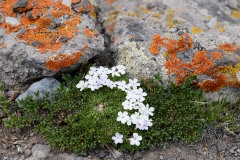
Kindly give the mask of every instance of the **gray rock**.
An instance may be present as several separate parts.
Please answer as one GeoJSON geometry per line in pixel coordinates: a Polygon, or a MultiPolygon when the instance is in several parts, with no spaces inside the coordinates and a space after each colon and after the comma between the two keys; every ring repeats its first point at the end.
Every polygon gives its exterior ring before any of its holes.
{"type": "Polygon", "coordinates": [[[231,8],[236,9],[238,8],[238,1],[236,0],[228,0],[228,4],[231,8]]]}
{"type": "Polygon", "coordinates": [[[219,152],[226,151],[227,147],[227,143],[223,141],[219,140],[216,146],[217,148],[218,153],[219,152]]]}
{"type": "Polygon", "coordinates": [[[16,12],[20,10],[18,9],[25,8],[28,2],[28,0],[18,0],[16,4],[13,6],[13,10],[16,12]]]}
{"type": "MultiPolygon", "coordinates": [[[[37,23],[28,24],[33,28],[39,27],[40,31],[31,35],[32,32],[21,23],[20,24],[21,29],[15,32],[13,30],[10,34],[6,33],[7,29],[0,26],[0,30],[1,44],[5,44],[5,47],[0,46],[0,82],[4,83],[7,88],[17,88],[29,86],[29,83],[47,76],[52,76],[77,70],[81,64],[86,62],[93,57],[103,52],[104,48],[104,37],[100,34],[101,30],[96,23],[95,13],[92,12],[94,7],[90,0],[83,1],[79,4],[88,2],[85,9],[87,11],[89,4],[92,8],[91,12],[82,12],[72,10],[71,16],[66,14],[59,17],[54,17],[51,12],[58,10],[53,7],[54,4],[49,4],[49,7],[41,8],[47,13],[40,14],[32,13],[31,9],[25,7],[27,0],[19,0],[14,7],[15,9],[22,8],[21,10],[28,19],[36,19],[37,23]],[[86,28],[90,28],[89,32],[84,32],[86,28]],[[50,21],[41,23],[41,20],[45,20],[50,21]],[[24,38],[25,34],[29,36],[24,38]],[[35,25],[39,23],[39,26],[35,25]],[[96,34],[93,37],[92,34],[96,34]]],[[[20,22],[23,16],[17,16],[15,17],[11,17],[16,19],[20,22]]],[[[2,13],[4,17],[10,17],[6,13],[2,13]]],[[[34,6],[36,9],[40,6],[34,6]]],[[[61,8],[58,8],[62,14],[61,8]]]]}
{"type": "Polygon", "coordinates": [[[134,160],[138,160],[142,158],[142,153],[138,151],[136,151],[133,156],[133,158],[134,160]]]}
{"type": "Polygon", "coordinates": [[[83,158],[81,157],[74,157],[74,160],[83,160],[83,158]]]}
{"type": "Polygon", "coordinates": [[[99,158],[102,159],[106,157],[106,155],[105,151],[100,151],[100,153],[98,155],[99,158]]]}
{"type": "Polygon", "coordinates": [[[40,144],[37,144],[33,146],[32,149],[32,156],[26,159],[27,160],[45,160],[47,157],[50,151],[50,150],[49,146],[40,144]]]}
{"type": "Polygon", "coordinates": [[[51,95],[53,95],[60,86],[60,82],[59,82],[54,78],[50,77],[46,77],[48,78],[45,78],[39,81],[32,84],[27,91],[23,92],[25,93],[20,94],[16,100],[17,101],[21,100],[27,97],[28,96],[35,98],[36,98],[35,93],[39,92],[39,98],[43,98],[45,94],[46,95],[48,92],[51,95]]]}
{"type": "Polygon", "coordinates": [[[31,156],[32,152],[31,150],[27,149],[25,149],[24,152],[24,157],[27,158],[31,156]]]}
{"type": "Polygon", "coordinates": [[[237,149],[237,147],[236,146],[232,147],[229,151],[230,153],[234,154],[237,149]]]}
{"type": "MultiPolygon", "coordinates": [[[[151,1],[145,0],[133,1],[123,0],[108,4],[104,1],[98,0],[98,5],[101,9],[99,16],[99,20],[103,25],[106,32],[108,44],[108,51],[113,58],[115,63],[125,65],[128,73],[130,77],[143,78],[150,78],[159,73],[163,79],[163,83],[167,86],[170,81],[176,83],[181,83],[180,81],[188,76],[183,73],[189,71],[188,75],[193,73],[198,76],[197,83],[206,91],[211,95],[209,101],[216,101],[223,98],[229,93],[228,101],[236,102],[240,94],[240,90],[237,86],[233,87],[221,85],[220,88],[214,70],[218,70],[220,66],[234,66],[239,63],[236,49],[233,54],[219,48],[219,44],[231,44],[240,45],[239,36],[235,33],[240,33],[240,21],[230,15],[232,12],[226,4],[222,1],[215,0],[211,1],[205,0],[197,0],[193,1],[181,0],[180,4],[178,0],[151,1]],[[194,66],[199,65],[196,55],[201,51],[206,51],[206,57],[213,65],[208,70],[213,74],[206,74],[206,71],[196,71],[194,66]],[[185,42],[191,37],[193,46],[188,49],[182,49],[175,51],[178,41],[184,33],[188,35],[185,42]],[[163,44],[153,44],[154,35],[160,35],[163,44]],[[212,52],[221,52],[222,58],[212,58],[212,52]],[[182,66],[183,62],[187,65],[193,63],[193,68],[188,69],[182,66]],[[214,92],[224,90],[224,94],[214,92]],[[176,54],[176,59],[170,57],[176,54]],[[175,63],[177,60],[181,63],[175,63]],[[205,17],[212,17],[211,19],[205,17]],[[212,82],[212,84],[207,84],[212,82]]],[[[224,73],[224,75],[229,76],[237,82],[236,75],[224,73]]],[[[218,76],[224,76],[219,71],[218,76]]],[[[199,68],[205,68],[208,64],[199,68]]],[[[161,43],[161,39],[157,41],[161,43]]]]}
{"type": "MultiPolygon", "coordinates": [[[[65,153],[63,154],[62,154],[55,156],[52,158],[48,158],[48,160],[75,160],[74,156],[72,155],[70,155],[65,153]]],[[[81,160],[83,159],[78,159],[81,160]]]]}
{"type": "Polygon", "coordinates": [[[161,154],[159,157],[159,160],[164,160],[164,158],[161,154]]]}

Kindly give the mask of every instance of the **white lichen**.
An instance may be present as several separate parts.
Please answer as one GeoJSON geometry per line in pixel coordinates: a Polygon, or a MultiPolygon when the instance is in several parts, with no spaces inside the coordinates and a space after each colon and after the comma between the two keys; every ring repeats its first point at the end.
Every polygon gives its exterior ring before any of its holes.
{"type": "Polygon", "coordinates": [[[16,27],[21,24],[20,23],[20,22],[17,18],[13,17],[5,17],[5,23],[11,25],[12,27],[16,27]]]}
{"type": "Polygon", "coordinates": [[[134,42],[126,42],[124,45],[120,46],[120,52],[118,64],[126,65],[126,69],[129,74],[135,77],[140,78],[153,78],[155,75],[160,74],[166,85],[169,80],[169,78],[167,74],[167,70],[165,69],[164,64],[166,61],[163,56],[161,58],[160,54],[157,58],[156,56],[156,61],[152,60],[150,56],[149,58],[144,52],[145,49],[143,47],[137,48],[137,44],[134,42]]]}

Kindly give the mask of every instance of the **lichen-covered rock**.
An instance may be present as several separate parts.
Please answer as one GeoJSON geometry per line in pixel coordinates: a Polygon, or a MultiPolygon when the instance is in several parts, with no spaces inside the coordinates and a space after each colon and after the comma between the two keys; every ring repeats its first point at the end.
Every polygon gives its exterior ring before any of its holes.
{"type": "Polygon", "coordinates": [[[110,37],[109,46],[110,52],[116,53],[115,59],[116,63],[126,65],[128,71],[132,76],[143,78],[152,77],[158,73],[163,76],[165,81],[171,81],[177,84],[183,83],[184,79],[192,75],[197,75],[197,85],[210,94],[214,92],[213,97],[209,96],[212,100],[222,98],[223,89],[225,95],[229,94],[231,100],[236,100],[240,95],[240,82],[238,76],[240,68],[240,42],[239,38],[240,28],[240,23],[238,15],[240,8],[232,9],[229,4],[224,2],[201,0],[190,1],[184,0],[173,0],[153,1],[143,0],[135,1],[121,0],[110,1],[106,0],[102,1],[98,0],[98,5],[101,9],[99,16],[108,37],[110,37]]]}
{"type": "Polygon", "coordinates": [[[45,76],[52,76],[62,72],[75,70],[80,64],[86,62],[91,58],[100,53],[104,50],[104,40],[102,35],[100,34],[101,30],[96,23],[96,18],[95,7],[91,1],[85,0],[84,1],[76,0],[72,1],[50,0],[41,1],[37,0],[7,0],[1,3],[0,11],[3,18],[0,25],[0,82],[2,82],[8,87],[20,86],[33,80],[41,78],[45,76]],[[81,7],[75,7],[79,5],[81,7]]]}

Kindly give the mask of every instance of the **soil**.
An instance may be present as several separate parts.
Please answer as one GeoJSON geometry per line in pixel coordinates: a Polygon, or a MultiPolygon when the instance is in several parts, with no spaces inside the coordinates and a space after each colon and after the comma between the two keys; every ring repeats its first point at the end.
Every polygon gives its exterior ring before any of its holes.
{"type": "MultiPolygon", "coordinates": [[[[84,157],[68,152],[61,152],[59,149],[55,148],[46,153],[45,157],[40,160],[96,160],[100,159],[111,160],[117,159],[126,160],[188,160],[240,160],[240,134],[235,134],[230,132],[225,129],[216,128],[211,127],[202,139],[202,140],[196,143],[187,144],[180,142],[169,143],[162,147],[157,148],[148,150],[135,152],[134,154],[122,154],[117,151],[111,147],[108,147],[104,150],[97,150],[93,151],[89,154],[84,157]],[[121,154],[121,156],[117,158],[115,153],[121,154]]],[[[38,160],[31,156],[35,154],[33,150],[33,145],[42,145],[46,146],[47,144],[43,137],[37,135],[30,129],[24,129],[24,131],[13,129],[6,128],[2,123],[0,129],[0,160],[38,160]]]]}

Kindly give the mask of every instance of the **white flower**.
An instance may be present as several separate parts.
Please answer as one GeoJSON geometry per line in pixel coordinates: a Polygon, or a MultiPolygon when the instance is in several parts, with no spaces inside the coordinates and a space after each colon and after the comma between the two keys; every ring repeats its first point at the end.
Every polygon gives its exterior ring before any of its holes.
{"type": "Polygon", "coordinates": [[[135,109],[136,101],[135,99],[128,99],[130,100],[125,100],[122,104],[123,108],[126,110],[132,110],[134,107],[135,109]]]}
{"type": "Polygon", "coordinates": [[[149,107],[149,104],[147,104],[147,105],[142,107],[139,109],[140,113],[144,116],[148,116],[146,117],[150,116],[148,115],[153,116],[154,107],[153,109],[153,107],[149,107]]]}
{"type": "Polygon", "coordinates": [[[119,89],[123,91],[126,91],[128,88],[128,84],[127,86],[126,81],[118,81],[120,82],[115,82],[118,88],[119,89]]]}
{"type": "Polygon", "coordinates": [[[142,141],[142,136],[140,136],[136,133],[133,133],[133,137],[128,140],[130,140],[130,144],[133,145],[135,145],[139,146],[140,144],[141,139],[142,141]]]}
{"type": "Polygon", "coordinates": [[[100,87],[102,87],[103,84],[107,84],[105,83],[109,80],[107,74],[100,74],[99,78],[97,80],[97,84],[96,85],[100,87]]]}
{"type": "Polygon", "coordinates": [[[114,134],[116,135],[111,138],[113,139],[115,144],[122,143],[123,141],[123,135],[118,133],[116,133],[114,134]]]}
{"type": "Polygon", "coordinates": [[[136,128],[140,129],[141,130],[148,130],[149,127],[153,125],[152,122],[153,121],[148,119],[146,120],[145,118],[144,120],[138,121],[137,125],[136,123],[136,128]]]}
{"type": "Polygon", "coordinates": [[[143,97],[147,96],[147,93],[142,91],[144,90],[141,88],[137,89],[134,89],[133,92],[135,95],[137,100],[140,100],[138,101],[142,102],[146,99],[143,97]]]}
{"type": "Polygon", "coordinates": [[[129,79],[129,81],[128,85],[130,88],[137,89],[137,87],[141,86],[139,85],[141,84],[137,82],[139,81],[135,78],[133,79],[129,79]]]}
{"type": "Polygon", "coordinates": [[[141,118],[139,112],[135,112],[135,113],[131,115],[131,120],[133,124],[137,124],[137,123],[141,118]]]}
{"type": "Polygon", "coordinates": [[[97,68],[95,67],[91,67],[88,73],[88,75],[93,76],[93,75],[98,76],[96,75],[97,71],[97,68]]]}
{"type": "Polygon", "coordinates": [[[117,122],[118,121],[119,121],[123,124],[125,124],[127,121],[129,125],[130,116],[129,118],[128,113],[129,112],[123,111],[125,112],[118,112],[117,122]]]}
{"type": "Polygon", "coordinates": [[[112,89],[116,87],[116,84],[110,80],[107,80],[105,85],[110,88],[112,89]]]}
{"type": "Polygon", "coordinates": [[[111,71],[112,73],[113,78],[114,76],[118,76],[119,78],[120,75],[124,75],[125,73],[126,68],[122,65],[119,65],[115,67],[112,67],[111,71]]]}
{"type": "Polygon", "coordinates": [[[86,88],[88,87],[88,82],[80,81],[79,82],[76,86],[78,88],[80,88],[80,92],[81,91],[86,88]]]}

